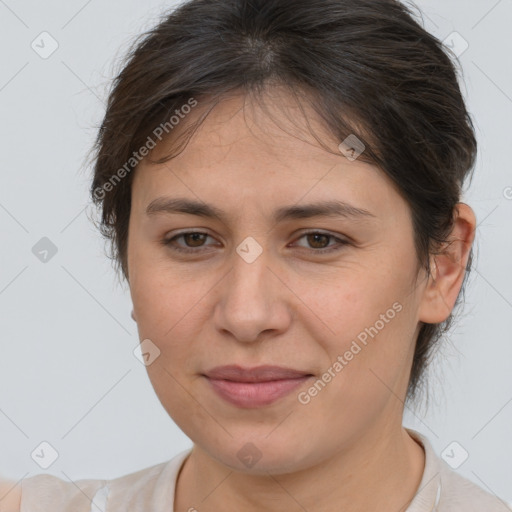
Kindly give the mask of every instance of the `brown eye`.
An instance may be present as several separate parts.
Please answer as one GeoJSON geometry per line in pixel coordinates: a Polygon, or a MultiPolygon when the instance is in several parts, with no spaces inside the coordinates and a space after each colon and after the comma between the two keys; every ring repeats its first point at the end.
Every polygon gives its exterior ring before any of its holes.
{"type": "Polygon", "coordinates": [[[188,246],[190,243],[192,247],[199,247],[204,240],[205,235],[206,234],[202,233],[192,232],[194,233],[187,233],[183,235],[182,235],[188,246]]]}
{"type": "Polygon", "coordinates": [[[299,239],[306,239],[308,244],[306,248],[311,252],[323,254],[343,249],[342,248],[350,243],[333,235],[317,231],[311,231],[303,234],[299,239]],[[336,242],[330,245],[328,244],[332,240],[336,242]]]}
{"type": "Polygon", "coordinates": [[[194,248],[200,249],[205,247],[204,242],[210,236],[206,233],[202,232],[186,232],[177,235],[169,239],[162,240],[162,242],[165,246],[169,246],[173,250],[180,252],[190,253],[197,252],[194,248]],[[183,239],[185,246],[177,245],[177,240],[183,239]]]}
{"type": "Polygon", "coordinates": [[[310,234],[306,235],[309,243],[312,244],[312,247],[318,249],[322,249],[327,247],[329,243],[330,236],[320,233],[313,233],[315,234],[310,234]]]}
{"type": "MultiPolygon", "coordinates": [[[[303,234],[298,240],[306,239],[308,246],[306,249],[314,253],[323,254],[339,250],[350,243],[331,234],[317,231],[312,231],[303,234]],[[331,240],[335,243],[330,244],[331,240]]],[[[207,238],[212,238],[207,233],[201,232],[186,232],[177,235],[169,239],[162,240],[163,245],[170,247],[173,250],[186,253],[199,253],[203,248],[208,246],[204,243],[207,238]],[[184,242],[184,246],[177,243],[181,238],[184,242]]]]}

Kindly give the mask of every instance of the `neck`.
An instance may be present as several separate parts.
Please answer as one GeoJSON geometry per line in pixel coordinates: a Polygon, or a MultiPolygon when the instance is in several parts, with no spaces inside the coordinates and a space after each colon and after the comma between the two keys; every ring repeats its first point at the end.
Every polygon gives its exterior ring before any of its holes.
{"type": "Polygon", "coordinates": [[[423,449],[406,431],[400,424],[392,429],[374,429],[361,435],[348,449],[343,449],[314,466],[297,472],[277,475],[255,475],[237,472],[217,461],[196,445],[182,468],[176,485],[175,508],[177,512],[197,510],[203,512],[222,510],[228,512],[243,510],[248,512],[294,510],[363,512],[389,510],[404,512],[415,495],[422,477],[425,463],[425,455],[423,449]]]}

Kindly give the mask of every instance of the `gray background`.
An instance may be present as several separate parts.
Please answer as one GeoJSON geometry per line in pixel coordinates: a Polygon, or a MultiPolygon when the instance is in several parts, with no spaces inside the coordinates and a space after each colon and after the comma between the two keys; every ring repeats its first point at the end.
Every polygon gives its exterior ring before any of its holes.
{"type": "MultiPolygon", "coordinates": [[[[104,243],[88,217],[92,216],[88,195],[90,169],[84,164],[103,114],[107,85],[133,36],[153,25],[169,1],[0,0],[0,142],[0,228],[3,240],[0,255],[0,315],[1,339],[0,374],[0,475],[14,479],[45,472],[67,479],[116,477],[166,460],[192,444],[165,413],[152,389],[144,367],[132,353],[138,342],[136,326],[130,317],[131,303],[127,287],[118,285],[104,250],[104,243]],[[47,470],[39,467],[30,455],[44,440],[51,444],[60,456],[47,470]],[[42,237],[48,237],[58,250],[45,264],[31,250],[42,237]],[[46,30],[60,46],[49,58],[43,58],[30,46],[35,39],[39,52],[51,50],[52,40],[38,35],[46,30]]],[[[442,41],[455,30],[470,45],[460,56],[462,88],[475,123],[480,147],[474,181],[464,197],[478,215],[477,262],[467,290],[464,314],[444,344],[430,371],[430,406],[406,411],[405,424],[426,434],[439,455],[455,440],[470,456],[456,471],[512,503],[512,379],[510,370],[512,357],[512,236],[512,175],[509,162],[512,98],[511,38],[512,0],[422,1],[416,3],[424,11],[425,27],[442,41]]]]}

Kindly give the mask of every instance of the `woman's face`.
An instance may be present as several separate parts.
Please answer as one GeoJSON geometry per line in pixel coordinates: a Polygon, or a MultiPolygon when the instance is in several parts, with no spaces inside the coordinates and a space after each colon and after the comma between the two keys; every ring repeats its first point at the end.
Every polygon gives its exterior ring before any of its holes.
{"type": "MultiPolygon", "coordinates": [[[[180,155],[164,164],[141,163],[134,175],[128,246],[129,281],[139,333],[148,357],[147,371],[159,399],[170,416],[199,449],[229,467],[248,472],[284,472],[306,468],[354,445],[358,439],[376,440],[400,427],[425,284],[422,274],[418,275],[409,207],[382,171],[360,160],[325,151],[303,128],[301,138],[280,129],[255,105],[241,97],[233,97],[214,108],[180,155]],[[246,369],[269,364],[299,371],[303,379],[282,381],[279,385],[216,382],[226,393],[216,391],[215,381],[205,376],[215,367],[234,364],[246,369]],[[218,212],[221,217],[171,211],[170,200],[198,202],[218,212]],[[321,214],[308,208],[315,203],[320,210],[327,203],[342,202],[339,213],[321,214]],[[294,388],[277,398],[268,389],[281,391],[294,388]],[[289,215],[275,215],[290,209],[289,215]],[[201,234],[180,236],[193,231],[201,234]]],[[[285,114],[299,116],[284,95],[266,103],[274,118],[289,132],[294,128],[285,114]]],[[[165,140],[154,149],[153,160],[166,154],[165,140]]]]}

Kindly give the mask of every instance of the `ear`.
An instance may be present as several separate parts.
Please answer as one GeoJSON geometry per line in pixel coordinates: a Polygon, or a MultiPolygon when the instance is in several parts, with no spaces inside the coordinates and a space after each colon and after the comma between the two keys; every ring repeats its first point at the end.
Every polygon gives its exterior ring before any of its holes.
{"type": "Polygon", "coordinates": [[[132,308],[131,315],[132,319],[136,322],[137,321],[135,315],[134,311],[132,308]]]}
{"type": "Polygon", "coordinates": [[[453,228],[448,238],[448,242],[441,249],[440,253],[432,257],[431,264],[432,274],[429,278],[420,303],[419,312],[419,320],[425,323],[440,323],[446,320],[452,311],[463,282],[471,247],[474,240],[476,225],[476,220],[473,210],[466,203],[457,203],[455,210],[455,218],[453,228]]]}

